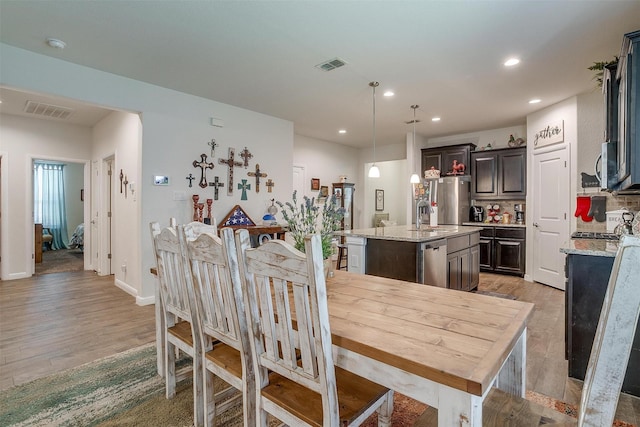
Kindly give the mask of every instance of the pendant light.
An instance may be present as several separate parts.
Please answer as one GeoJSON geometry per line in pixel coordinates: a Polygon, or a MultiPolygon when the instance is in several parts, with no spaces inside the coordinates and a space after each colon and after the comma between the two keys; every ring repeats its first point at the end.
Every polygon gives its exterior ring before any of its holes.
{"type": "Polygon", "coordinates": [[[380,173],[379,169],[375,163],[376,131],[375,118],[376,120],[376,104],[375,89],[379,86],[379,82],[372,81],[368,84],[373,90],[373,163],[368,173],[368,178],[380,178],[380,173]]]}
{"type": "MultiPolygon", "coordinates": [[[[413,139],[412,143],[415,148],[416,140],[416,124],[418,121],[416,118],[416,111],[418,107],[419,109],[419,105],[415,104],[417,105],[412,105],[409,107],[413,109],[413,139]]],[[[420,176],[417,174],[412,174],[410,181],[411,184],[416,184],[420,183],[420,176]]]]}

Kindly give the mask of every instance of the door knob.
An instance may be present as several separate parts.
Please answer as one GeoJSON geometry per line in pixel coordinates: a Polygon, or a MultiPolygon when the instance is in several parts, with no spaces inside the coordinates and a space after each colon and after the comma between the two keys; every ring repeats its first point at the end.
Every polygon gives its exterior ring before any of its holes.
{"type": "Polygon", "coordinates": [[[539,228],[539,224],[534,222],[533,225],[534,227],[539,228]]]}

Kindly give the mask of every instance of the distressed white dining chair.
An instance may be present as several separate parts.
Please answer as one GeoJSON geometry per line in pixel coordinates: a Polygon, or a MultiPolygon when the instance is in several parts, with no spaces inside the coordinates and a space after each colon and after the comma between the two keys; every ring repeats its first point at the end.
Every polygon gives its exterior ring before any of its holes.
{"type": "Polygon", "coordinates": [[[186,283],[185,265],[175,220],[171,218],[169,227],[162,228],[157,222],[151,222],[150,227],[157,267],[157,273],[160,289],[160,300],[163,329],[162,334],[164,345],[163,358],[166,398],[171,399],[176,395],[176,384],[188,375],[193,375],[194,413],[194,426],[201,426],[204,422],[204,412],[202,398],[198,399],[197,396],[202,396],[202,350],[199,340],[194,338],[200,334],[197,330],[198,326],[192,319],[193,295],[186,283]],[[176,369],[178,349],[191,357],[193,365],[190,372],[178,372],[176,369]]]}
{"type": "Polygon", "coordinates": [[[204,225],[198,221],[178,228],[180,239],[189,269],[187,279],[187,284],[193,288],[197,315],[194,320],[199,324],[200,340],[203,350],[205,426],[213,426],[215,415],[225,411],[238,403],[238,395],[243,399],[244,426],[255,426],[255,377],[249,352],[250,348],[233,230],[229,228],[220,229],[220,239],[216,234],[215,226],[204,225]],[[232,386],[215,393],[213,374],[232,386]]]}
{"type": "Polygon", "coordinates": [[[393,391],[342,369],[334,366],[320,235],[306,236],[304,254],[281,240],[269,241],[256,248],[251,248],[248,230],[237,230],[236,243],[244,292],[253,360],[256,367],[256,409],[258,426],[267,426],[267,413],[290,426],[358,426],[370,415],[378,410],[378,426],[389,426],[393,407],[393,391]]]}
{"type": "MultiPolygon", "coordinates": [[[[635,335],[640,311],[640,293],[638,287],[640,280],[640,236],[626,236],[620,241],[609,280],[591,352],[581,396],[577,419],[560,413],[495,388],[491,390],[483,405],[483,427],[509,427],[559,425],[563,426],[598,427],[612,426],[635,335]]],[[[438,414],[430,407],[416,423],[416,427],[436,426],[438,414]]]]}

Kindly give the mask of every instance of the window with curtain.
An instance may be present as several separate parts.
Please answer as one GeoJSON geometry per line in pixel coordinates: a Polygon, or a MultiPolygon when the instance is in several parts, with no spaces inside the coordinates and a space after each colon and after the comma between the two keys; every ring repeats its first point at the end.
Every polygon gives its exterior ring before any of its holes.
{"type": "Polygon", "coordinates": [[[68,248],[68,237],[66,219],[65,194],[64,187],[64,165],[39,162],[34,162],[34,222],[39,223],[50,230],[53,237],[51,248],[54,250],[68,248]]]}

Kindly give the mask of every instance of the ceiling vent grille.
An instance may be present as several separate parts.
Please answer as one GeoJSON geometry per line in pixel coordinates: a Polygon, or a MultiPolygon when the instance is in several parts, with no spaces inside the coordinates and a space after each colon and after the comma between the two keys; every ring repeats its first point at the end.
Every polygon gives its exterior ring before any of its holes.
{"type": "Polygon", "coordinates": [[[68,119],[74,110],[67,108],[59,106],[43,103],[31,101],[27,101],[25,105],[24,112],[30,114],[38,115],[52,118],[64,120],[68,119]]]}
{"type": "Polygon", "coordinates": [[[337,68],[339,68],[347,64],[347,62],[341,59],[336,57],[337,58],[332,59],[316,65],[315,67],[320,69],[324,71],[331,71],[337,68]]]}

